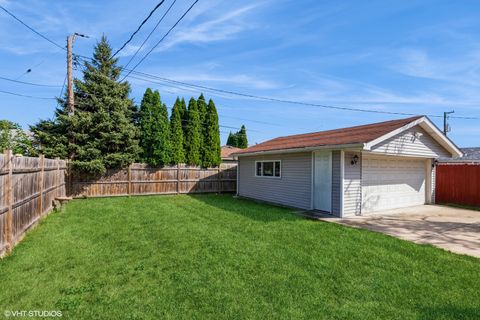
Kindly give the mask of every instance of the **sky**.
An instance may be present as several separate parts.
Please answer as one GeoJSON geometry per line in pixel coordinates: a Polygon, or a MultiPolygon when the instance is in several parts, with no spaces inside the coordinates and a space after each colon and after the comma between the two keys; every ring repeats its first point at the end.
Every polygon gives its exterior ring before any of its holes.
{"type": "MultiPolygon", "coordinates": [[[[480,117],[480,3],[476,1],[384,1],[254,0],[201,0],[163,42],[138,66],[137,71],[188,83],[248,94],[325,105],[383,111],[435,115],[431,119],[439,128],[443,126],[442,112],[454,110],[453,116],[480,117]]],[[[154,0],[57,1],[35,0],[0,0],[0,4],[35,29],[61,45],[65,45],[67,35],[76,32],[90,35],[90,39],[78,38],[74,45],[74,53],[91,57],[95,42],[105,34],[114,49],[119,48],[158,2],[154,0]]],[[[204,90],[204,96],[215,101],[220,117],[222,143],[226,142],[227,133],[245,123],[250,144],[258,143],[275,137],[345,127],[401,118],[406,116],[347,111],[245,98],[204,90]]],[[[0,77],[51,85],[56,87],[37,87],[0,80],[0,90],[47,98],[59,96],[66,72],[66,56],[65,52],[36,35],[0,10],[0,77]]],[[[41,119],[51,118],[57,105],[54,100],[21,97],[0,93],[0,118],[16,122],[26,129],[41,119]]],[[[132,88],[131,96],[138,105],[146,88],[158,89],[164,102],[171,108],[176,97],[198,97],[200,90],[129,78],[132,88]]],[[[452,119],[450,136],[459,147],[480,146],[480,120],[452,119]]],[[[189,7],[193,0],[177,0],[172,9],[135,59],[133,65],[155,44],[189,7]]],[[[173,0],[166,0],[128,46],[119,54],[119,65],[125,64],[150,32],[173,0]]],[[[81,77],[80,70],[74,76],[81,77]]]]}

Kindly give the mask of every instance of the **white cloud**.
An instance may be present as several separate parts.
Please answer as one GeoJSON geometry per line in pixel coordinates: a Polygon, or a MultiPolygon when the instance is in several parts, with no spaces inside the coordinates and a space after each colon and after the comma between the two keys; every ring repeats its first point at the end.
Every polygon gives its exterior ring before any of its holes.
{"type": "MultiPolygon", "coordinates": [[[[223,15],[215,18],[211,18],[204,22],[186,27],[177,29],[174,36],[169,37],[165,43],[157,50],[161,51],[182,43],[205,43],[224,40],[231,40],[234,35],[252,27],[252,24],[246,23],[246,14],[261,5],[261,3],[242,7],[226,13],[221,10],[217,11],[223,15]]],[[[203,8],[203,12],[209,11],[210,8],[203,8]]],[[[201,14],[197,12],[195,18],[199,17],[201,14]]]]}
{"type": "Polygon", "coordinates": [[[457,56],[447,58],[437,57],[433,57],[424,50],[413,48],[400,50],[399,63],[393,64],[392,69],[398,72],[409,76],[464,84],[477,87],[480,86],[480,69],[478,65],[478,61],[480,57],[480,50],[472,50],[457,56]]]}

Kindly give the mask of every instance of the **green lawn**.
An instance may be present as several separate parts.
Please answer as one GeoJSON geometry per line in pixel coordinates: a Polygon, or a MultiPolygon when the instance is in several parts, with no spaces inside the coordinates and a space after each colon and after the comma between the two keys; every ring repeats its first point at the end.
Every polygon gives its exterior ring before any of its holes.
{"type": "Polygon", "coordinates": [[[204,195],[200,196],[167,196],[76,200],[69,203],[64,211],[51,214],[16,247],[12,255],[0,261],[0,315],[6,310],[62,310],[65,319],[217,319],[221,318],[252,319],[480,319],[480,260],[447,252],[433,247],[419,245],[364,230],[353,229],[335,224],[305,220],[292,214],[291,210],[234,198],[230,195],[204,195]]]}

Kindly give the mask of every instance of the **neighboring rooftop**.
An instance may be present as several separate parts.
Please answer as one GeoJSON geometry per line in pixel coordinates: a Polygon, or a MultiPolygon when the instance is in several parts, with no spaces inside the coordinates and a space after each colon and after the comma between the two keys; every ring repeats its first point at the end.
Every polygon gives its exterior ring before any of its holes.
{"type": "Polygon", "coordinates": [[[366,143],[376,139],[394,130],[402,127],[414,121],[423,117],[422,115],[408,118],[388,121],[365,125],[318,132],[294,135],[276,138],[250,147],[246,149],[241,149],[235,154],[280,150],[302,148],[315,147],[333,145],[345,145],[366,143]]]}
{"type": "Polygon", "coordinates": [[[461,157],[459,157],[448,159],[439,159],[440,162],[480,162],[480,147],[469,147],[467,148],[460,148],[460,150],[465,154],[461,157]]]}
{"type": "Polygon", "coordinates": [[[234,160],[232,154],[235,153],[242,151],[243,149],[226,145],[221,147],[221,159],[224,160],[234,160]]]}

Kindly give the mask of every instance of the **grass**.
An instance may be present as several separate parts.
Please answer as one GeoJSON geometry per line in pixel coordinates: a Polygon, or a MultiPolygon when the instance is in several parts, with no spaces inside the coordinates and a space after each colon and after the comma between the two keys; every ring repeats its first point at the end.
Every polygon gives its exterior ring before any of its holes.
{"type": "Polygon", "coordinates": [[[64,211],[51,214],[16,247],[12,255],[0,261],[0,315],[5,310],[61,310],[65,319],[216,319],[223,318],[254,319],[476,319],[480,318],[480,260],[447,252],[430,246],[413,244],[380,234],[324,222],[304,220],[292,214],[291,210],[234,198],[229,195],[204,195],[200,196],[169,196],[75,200],[69,203],[64,211]]]}

